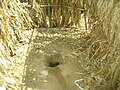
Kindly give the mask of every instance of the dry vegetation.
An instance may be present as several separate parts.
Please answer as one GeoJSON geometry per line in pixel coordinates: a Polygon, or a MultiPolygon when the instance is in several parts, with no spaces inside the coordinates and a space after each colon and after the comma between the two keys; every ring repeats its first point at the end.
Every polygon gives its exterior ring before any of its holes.
{"type": "MultiPolygon", "coordinates": [[[[23,72],[18,70],[22,65],[22,69],[23,69],[24,61],[19,61],[15,59],[15,54],[17,54],[16,50],[20,47],[23,42],[24,38],[26,37],[22,32],[27,30],[32,30],[37,27],[46,28],[77,28],[81,29],[81,25],[80,21],[81,19],[81,15],[83,15],[85,28],[86,29],[92,31],[87,36],[83,37],[82,41],[87,43],[83,43],[82,50],[83,57],[82,58],[88,63],[84,66],[86,72],[84,78],[83,77],[85,89],[86,88],[92,90],[103,90],[101,89],[108,90],[120,90],[120,84],[119,80],[120,68],[120,29],[119,31],[120,25],[120,14],[119,16],[120,8],[120,4],[119,0],[110,0],[106,1],[102,0],[64,0],[66,1],[60,0],[29,0],[27,5],[22,3],[22,5],[19,0],[2,0],[4,1],[0,1],[0,83],[3,88],[8,88],[8,90],[21,90],[22,82],[22,78],[23,72]],[[16,71],[18,71],[17,73],[16,75],[16,71]]],[[[29,44],[31,39],[31,31],[30,32],[29,37],[26,39],[30,41],[26,43],[29,44]]],[[[80,84],[78,87],[81,88],[80,84]]]]}

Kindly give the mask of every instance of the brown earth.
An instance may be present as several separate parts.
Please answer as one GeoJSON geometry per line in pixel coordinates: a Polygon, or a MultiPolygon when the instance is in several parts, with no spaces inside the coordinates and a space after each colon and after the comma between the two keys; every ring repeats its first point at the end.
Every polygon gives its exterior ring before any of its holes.
{"type": "Polygon", "coordinates": [[[27,58],[25,66],[26,66],[26,74],[24,80],[26,89],[25,87],[24,90],[79,90],[79,88],[74,84],[75,80],[77,80],[81,78],[81,77],[80,73],[84,71],[81,69],[80,60],[80,52],[79,50],[80,44],[79,40],[73,39],[56,37],[52,38],[42,38],[38,36],[33,40],[34,44],[31,49],[27,58]],[[48,42],[50,43],[47,43],[48,42]]]}

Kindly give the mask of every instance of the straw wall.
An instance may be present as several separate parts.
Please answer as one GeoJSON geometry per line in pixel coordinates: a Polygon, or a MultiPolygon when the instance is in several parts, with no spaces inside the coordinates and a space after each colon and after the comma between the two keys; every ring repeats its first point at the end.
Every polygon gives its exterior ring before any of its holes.
{"type": "MultiPolygon", "coordinates": [[[[33,0],[29,1],[29,5],[30,4],[33,6],[29,9],[31,10],[37,13],[36,14],[35,16],[34,14],[34,18],[33,18],[37,25],[39,24],[37,22],[40,22],[39,25],[41,27],[67,27],[76,26],[80,26],[81,13],[85,12],[84,11],[84,7],[83,2],[82,0],[71,0],[73,1],[69,0],[39,0],[33,1],[35,0],[31,1],[33,0]],[[43,17],[36,16],[39,14],[43,15],[41,16],[43,17]],[[37,10],[38,9],[40,10],[37,10]],[[36,18],[38,19],[35,19],[36,18]],[[39,18],[39,21],[38,20],[39,18]]],[[[32,13],[31,11],[30,15],[32,13]]]]}
{"type": "MultiPolygon", "coordinates": [[[[89,62],[94,62],[94,66],[95,64],[97,68],[97,74],[94,76],[104,77],[105,82],[106,81],[103,86],[102,84],[101,87],[102,87],[106,90],[108,90],[104,88],[109,87],[109,90],[115,90],[119,90],[120,88],[119,83],[120,65],[120,29],[120,13],[119,15],[120,9],[120,4],[119,0],[107,0],[109,1],[101,0],[94,0],[94,3],[93,0],[88,0],[88,17],[90,17],[90,27],[92,27],[91,37],[93,37],[90,39],[91,45],[91,47],[89,47],[89,58],[91,61],[89,62]],[[106,83],[108,84],[105,85],[105,83],[106,83]]],[[[100,88],[99,86],[98,88],[100,88]]]]}

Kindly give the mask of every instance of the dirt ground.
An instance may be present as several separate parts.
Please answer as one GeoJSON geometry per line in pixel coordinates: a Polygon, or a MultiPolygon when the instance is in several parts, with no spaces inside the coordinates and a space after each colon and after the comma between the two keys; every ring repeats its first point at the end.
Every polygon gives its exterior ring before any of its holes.
{"type": "Polygon", "coordinates": [[[55,37],[51,38],[41,37],[38,35],[33,41],[33,45],[31,50],[30,51],[28,56],[27,57],[25,65],[26,69],[26,74],[24,78],[25,85],[24,90],[80,90],[76,84],[75,85],[75,81],[83,77],[82,72],[84,72],[81,65],[81,59],[80,57],[81,53],[79,49],[80,49],[80,40],[78,39],[62,37],[55,37]]]}

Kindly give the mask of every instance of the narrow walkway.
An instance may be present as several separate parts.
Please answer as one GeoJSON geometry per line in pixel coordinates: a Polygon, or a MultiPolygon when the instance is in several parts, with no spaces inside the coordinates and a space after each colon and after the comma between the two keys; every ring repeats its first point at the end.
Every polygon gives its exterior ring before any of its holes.
{"type": "Polygon", "coordinates": [[[81,78],[81,77],[79,73],[82,72],[81,67],[79,62],[80,60],[79,53],[80,53],[79,49],[80,45],[80,41],[78,39],[61,37],[52,37],[52,38],[36,36],[36,37],[33,42],[35,43],[30,51],[26,61],[26,71],[25,81],[26,89],[24,90],[79,90],[79,88],[75,85],[74,81],[81,78]]]}

